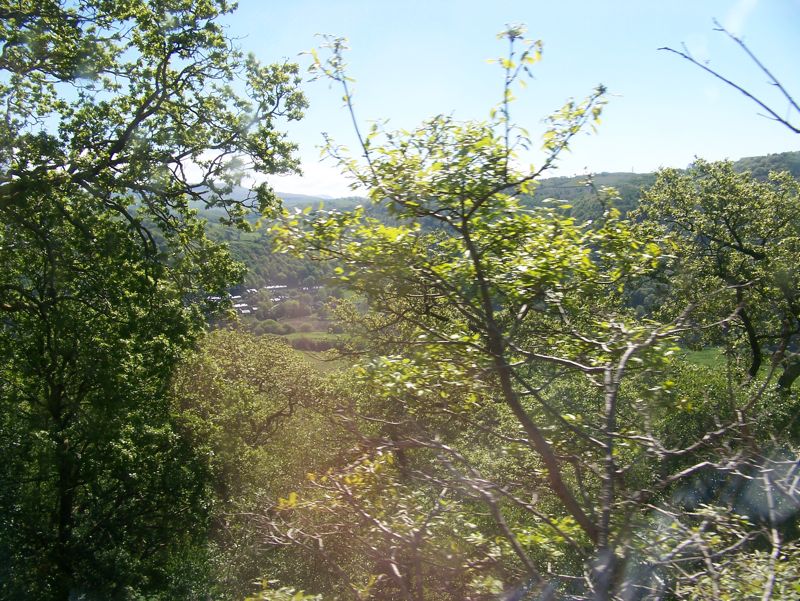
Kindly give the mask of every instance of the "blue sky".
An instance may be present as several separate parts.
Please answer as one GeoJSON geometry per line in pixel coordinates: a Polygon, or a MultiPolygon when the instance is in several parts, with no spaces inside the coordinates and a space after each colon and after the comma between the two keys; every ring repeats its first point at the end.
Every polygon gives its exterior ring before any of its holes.
{"type": "MultiPolygon", "coordinates": [[[[685,44],[693,54],[784,111],[787,105],[736,45],[712,28],[714,18],[741,37],[793,94],[800,101],[800,0],[601,0],[404,0],[239,0],[239,11],[227,20],[230,34],[238,38],[240,45],[264,61],[297,60],[306,68],[310,60],[298,54],[320,43],[315,34],[326,33],[349,38],[348,71],[356,80],[354,97],[360,122],[387,118],[392,128],[411,128],[432,115],[446,113],[461,119],[487,119],[490,108],[498,102],[502,84],[500,68],[485,61],[501,55],[505,48],[494,36],[508,23],[526,23],[529,37],[544,41],[544,59],[534,67],[534,77],[513,107],[512,119],[535,135],[543,129],[542,119],[570,97],[581,98],[602,82],[611,93],[598,134],[580,136],[552,176],[607,171],[651,171],[663,166],[685,167],[696,156],[714,160],[800,149],[800,136],[758,115],[758,106],[687,62],[657,48],[685,44]]],[[[348,183],[330,161],[318,162],[323,131],[340,143],[355,148],[355,139],[338,90],[319,80],[304,86],[311,103],[304,121],[289,128],[292,138],[299,143],[304,176],[269,179],[277,191],[337,196],[349,194],[348,183]]],[[[536,163],[542,155],[535,153],[525,159],[536,163]]]]}

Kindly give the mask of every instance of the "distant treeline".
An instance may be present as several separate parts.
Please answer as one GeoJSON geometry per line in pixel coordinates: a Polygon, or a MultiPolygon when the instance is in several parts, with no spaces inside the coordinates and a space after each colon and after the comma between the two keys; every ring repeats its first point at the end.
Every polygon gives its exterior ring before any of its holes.
{"type": "MultiPolygon", "coordinates": [[[[646,173],[604,172],[583,176],[546,178],[541,181],[533,196],[533,204],[539,204],[548,199],[558,199],[568,201],[572,206],[569,213],[579,221],[595,220],[601,216],[603,208],[598,199],[598,192],[605,187],[615,188],[620,197],[613,203],[624,215],[638,206],[642,190],[648,188],[655,182],[656,173],[646,173]]],[[[755,179],[765,180],[772,171],[788,171],[795,177],[800,177],[800,151],[795,151],[743,158],[734,162],[734,170],[741,172],[749,171],[755,179]]]]}
{"type": "MultiPolygon", "coordinates": [[[[307,259],[300,259],[274,252],[269,234],[265,231],[243,232],[215,225],[216,215],[208,212],[210,236],[215,239],[227,241],[235,258],[248,266],[244,287],[260,287],[272,284],[285,284],[291,286],[314,286],[323,284],[332,273],[333,265],[307,259]]],[[[638,206],[641,192],[655,182],[656,173],[602,173],[583,176],[546,178],[541,181],[531,199],[532,204],[539,205],[548,199],[563,200],[570,204],[569,214],[579,221],[597,220],[602,214],[601,190],[607,187],[614,188],[619,196],[610,202],[625,215],[638,206]]],[[[795,177],[800,177],[800,151],[742,158],[733,164],[737,171],[749,171],[757,179],[764,180],[771,171],[788,171],[795,177]]],[[[323,206],[327,209],[349,209],[361,203],[368,204],[365,198],[353,197],[330,199],[319,199],[311,196],[285,195],[284,204],[288,209],[323,206]]],[[[368,207],[368,215],[385,222],[393,221],[391,215],[381,207],[368,207]]]]}

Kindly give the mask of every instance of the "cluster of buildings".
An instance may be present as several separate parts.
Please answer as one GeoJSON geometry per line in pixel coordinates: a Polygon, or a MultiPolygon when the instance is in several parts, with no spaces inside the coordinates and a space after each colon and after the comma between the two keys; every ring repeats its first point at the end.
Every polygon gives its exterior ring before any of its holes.
{"type": "MultiPolygon", "coordinates": [[[[248,297],[256,294],[260,291],[256,288],[250,288],[240,295],[229,295],[230,300],[233,301],[233,307],[239,315],[248,315],[253,313],[259,308],[246,299],[248,297]]],[[[266,290],[271,292],[270,301],[274,303],[286,300],[289,297],[284,293],[288,287],[287,285],[269,285],[263,287],[262,290],[266,290]]],[[[208,301],[221,301],[223,297],[217,296],[209,296],[208,301]]]]}

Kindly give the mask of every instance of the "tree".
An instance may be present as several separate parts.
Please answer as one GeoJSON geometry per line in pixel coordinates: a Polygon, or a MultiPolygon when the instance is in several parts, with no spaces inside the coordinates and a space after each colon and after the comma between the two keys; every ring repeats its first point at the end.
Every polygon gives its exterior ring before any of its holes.
{"type": "MultiPolygon", "coordinates": [[[[737,390],[727,384],[725,369],[704,369],[682,358],[679,344],[690,332],[724,328],[736,317],[705,313],[690,303],[643,320],[626,303],[633,290],[675,266],[680,240],[656,223],[623,219],[612,206],[613,191],[602,191],[605,211],[600,221],[579,224],[564,214],[563,202],[530,209],[521,201],[585,125],[599,118],[605,90],[601,87],[583,102],[570,101],[552,116],[542,142],[546,155],[541,167],[520,172],[518,150],[531,142],[510,120],[511,85],[541,51],[538,42],[518,48],[524,32],[514,26],[502,34],[510,52],[499,61],[505,72],[505,94],[489,122],[458,122],[440,115],[409,132],[385,132],[376,124],[362,140],[362,163],[331,144],[330,152],[393,218],[391,227],[367,215],[363,209],[287,215],[278,235],[285,249],[337,260],[341,282],[367,300],[372,312],[363,320],[361,385],[336,413],[360,444],[349,463],[311,479],[272,524],[272,541],[325,551],[342,576],[342,593],[354,599],[482,599],[501,591],[509,598],[658,599],[693,586],[703,574],[719,585],[715,562],[740,549],[768,546],[771,559],[758,586],[766,599],[772,595],[778,561],[785,557],[780,529],[796,517],[797,495],[791,481],[796,454],[784,439],[768,445],[770,424],[786,410],[763,380],[746,382],[737,390]],[[742,547],[721,545],[710,533],[732,528],[730,514],[741,515],[742,547]],[[329,544],[359,547],[366,567],[346,552],[331,553],[329,544]],[[756,511],[741,499],[762,500],[765,511],[756,511]]],[[[314,68],[341,84],[352,113],[341,40],[332,40],[330,60],[315,59],[314,68]]]]}
{"type": "Polygon", "coordinates": [[[786,393],[800,373],[797,360],[800,308],[798,304],[797,258],[800,254],[798,232],[800,185],[788,172],[771,174],[767,182],[757,182],[747,173],[736,173],[731,163],[708,163],[699,159],[685,174],[672,169],[662,171],[653,187],[644,194],[637,216],[660,223],[679,238],[680,263],[673,267],[671,291],[679,301],[702,305],[702,315],[724,320],[733,316],[726,331],[727,342],[733,347],[738,344],[731,339],[738,335],[749,359],[748,376],[755,379],[762,370],[765,356],[770,356],[784,368],[776,383],[786,393]],[[707,295],[706,290],[718,290],[717,294],[707,295]]]}
{"type": "MultiPolygon", "coordinates": [[[[277,337],[252,335],[234,330],[216,330],[204,338],[197,352],[183,360],[174,373],[171,383],[171,394],[182,431],[186,432],[201,455],[210,475],[213,497],[209,542],[214,566],[213,582],[208,591],[215,598],[240,600],[253,590],[253,582],[269,568],[274,569],[258,535],[257,518],[264,506],[275,506],[284,489],[304,479],[306,473],[324,461],[326,447],[315,437],[314,426],[324,431],[324,422],[315,412],[323,397],[320,378],[285,341],[277,337]]],[[[332,451],[334,446],[328,441],[327,450],[332,451]]]]}
{"type": "Polygon", "coordinates": [[[0,313],[0,438],[4,455],[0,501],[0,548],[4,561],[0,587],[5,598],[67,599],[79,595],[126,598],[140,595],[188,598],[202,588],[202,539],[207,521],[206,474],[186,439],[176,429],[165,392],[173,365],[203,330],[206,315],[221,308],[207,297],[221,294],[242,275],[224,247],[209,241],[191,202],[224,210],[226,222],[244,226],[248,209],[269,210],[274,196],[265,185],[245,201],[232,201],[228,194],[244,166],[266,173],[294,169],[293,147],[276,128],[279,120],[299,118],[305,102],[297,88],[296,65],[262,65],[231,46],[217,20],[232,8],[225,0],[161,0],[129,2],[22,1],[0,3],[0,60],[3,118],[0,124],[0,313]]]}
{"type": "Polygon", "coordinates": [[[153,278],[153,266],[141,257],[139,245],[123,222],[95,212],[92,201],[81,198],[27,197],[24,210],[6,211],[1,233],[4,283],[15,306],[6,309],[2,330],[2,437],[4,453],[2,513],[3,597],[66,598],[71,590],[121,595],[128,589],[153,592],[166,587],[164,572],[176,556],[198,543],[205,526],[205,476],[189,445],[174,430],[163,388],[174,362],[196,327],[176,290],[163,275],[153,278]],[[54,206],[59,200],[69,206],[72,216],[92,232],[91,240],[78,233],[54,206]]]}

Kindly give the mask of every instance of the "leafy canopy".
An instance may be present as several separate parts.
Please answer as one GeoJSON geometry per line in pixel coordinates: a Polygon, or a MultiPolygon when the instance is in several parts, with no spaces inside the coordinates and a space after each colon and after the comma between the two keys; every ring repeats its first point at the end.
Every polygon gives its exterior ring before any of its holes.
{"type": "MultiPolygon", "coordinates": [[[[757,267],[714,241],[718,218],[741,221],[724,232],[725,245],[786,245],[787,259],[776,259],[779,270],[789,263],[795,233],[788,215],[760,223],[756,214],[722,208],[763,201],[776,216],[792,204],[794,184],[784,177],[762,187],[717,165],[679,179],[664,173],[647,220],[622,218],[611,190],[599,191],[602,218],[578,224],[557,199],[532,208],[528,200],[541,174],[553,164],[579,131],[599,116],[605,91],[601,86],[583,102],[570,101],[550,118],[541,168],[520,168],[519,153],[531,140],[509,120],[511,88],[520,72],[519,57],[535,60],[539,44],[521,44],[520,28],[504,31],[510,50],[500,64],[505,76],[505,94],[489,120],[463,123],[439,115],[410,131],[393,132],[376,123],[362,137],[359,159],[331,142],[328,151],[392,218],[381,223],[365,209],[286,213],[275,231],[285,250],[337,261],[339,282],[368,302],[370,313],[361,320],[356,384],[335,415],[357,443],[351,455],[336,469],[312,475],[270,522],[275,543],[313,549],[340,578],[334,590],[351,598],[482,599],[501,591],[510,597],[618,599],[663,598],[677,591],[706,589],[705,574],[719,584],[734,573],[724,564],[741,549],[721,545],[716,532],[741,531],[742,551],[768,545],[772,559],[751,571],[768,575],[754,585],[768,598],[783,555],[781,527],[791,522],[796,495],[790,481],[796,455],[792,441],[771,439],[766,426],[794,412],[791,401],[779,401],[766,380],[746,380],[734,388],[735,365],[701,368],[682,358],[681,343],[703,335],[722,337],[735,316],[743,317],[741,300],[720,314],[712,299],[759,293],[748,283],[707,277],[711,267],[747,271],[757,267]],[[666,275],[675,275],[674,295],[645,319],[628,302],[636,290],[666,275]],[[683,229],[669,226],[670,210],[688,212],[683,229]],[[685,193],[673,204],[671,192],[685,193]]],[[[331,40],[328,61],[315,54],[313,69],[341,84],[349,111],[354,115],[340,40],[331,40]]],[[[761,290],[775,292],[772,275],[758,279],[761,290]]],[[[766,309],[757,316],[759,329],[771,320],[766,309]]]]}
{"type": "Polygon", "coordinates": [[[208,521],[207,473],[189,443],[176,429],[165,392],[173,365],[203,330],[207,316],[221,308],[207,297],[222,294],[242,273],[225,248],[208,240],[194,205],[216,208],[226,222],[248,228],[248,211],[264,212],[276,204],[271,190],[263,185],[244,201],[229,196],[245,168],[267,173],[295,170],[294,146],[278,128],[282,121],[299,118],[305,105],[294,64],[263,65],[234,47],[218,21],[234,7],[224,0],[0,0],[0,262],[0,437],[4,457],[0,511],[1,597],[63,599],[77,596],[190,598],[204,587],[203,535],[208,521]]]}

